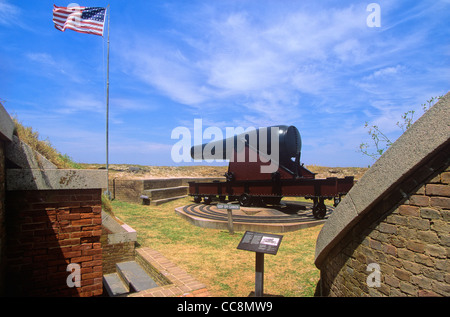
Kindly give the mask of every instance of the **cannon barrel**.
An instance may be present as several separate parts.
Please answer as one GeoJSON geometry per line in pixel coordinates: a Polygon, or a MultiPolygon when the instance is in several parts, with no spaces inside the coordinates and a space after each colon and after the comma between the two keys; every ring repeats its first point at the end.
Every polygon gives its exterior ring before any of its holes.
{"type": "Polygon", "coordinates": [[[294,126],[279,125],[270,127],[251,130],[222,140],[209,142],[204,144],[191,147],[191,158],[198,160],[217,159],[230,160],[236,151],[238,153],[245,149],[246,145],[255,149],[258,154],[271,154],[273,145],[271,135],[278,130],[278,137],[274,142],[278,141],[279,155],[280,160],[290,159],[294,157],[299,159],[301,151],[301,138],[298,129],[294,126]]]}

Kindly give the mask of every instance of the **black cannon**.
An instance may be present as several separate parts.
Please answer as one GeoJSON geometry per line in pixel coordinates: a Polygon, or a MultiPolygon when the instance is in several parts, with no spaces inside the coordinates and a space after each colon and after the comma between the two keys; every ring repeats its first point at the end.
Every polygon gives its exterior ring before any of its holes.
{"type": "Polygon", "coordinates": [[[251,130],[225,139],[191,147],[191,158],[204,160],[213,159],[229,160],[228,172],[224,175],[227,181],[213,182],[189,182],[189,194],[194,197],[194,201],[198,203],[203,199],[205,204],[209,204],[215,199],[225,201],[228,195],[228,201],[238,200],[242,206],[250,206],[272,204],[279,204],[283,197],[305,197],[313,200],[313,213],[316,218],[323,218],[326,213],[325,199],[334,199],[335,206],[339,203],[341,196],[346,194],[353,185],[353,177],[316,179],[315,174],[300,164],[301,148],[301,138],[298,129],[293,126],[281,125],[251,130]]]}

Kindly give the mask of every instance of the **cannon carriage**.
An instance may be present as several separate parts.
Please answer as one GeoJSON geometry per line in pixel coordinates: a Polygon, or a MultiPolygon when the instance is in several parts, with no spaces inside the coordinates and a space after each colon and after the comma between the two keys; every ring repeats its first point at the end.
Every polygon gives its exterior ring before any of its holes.
{"type": "Polygon", "coordinates": [[[302,197],[313,200],[313,216],[319,219],[323,218],[326,213],[325,199],[333,199],[335,207],[340,201],[342,196],[349,192],[354,182],[353,176],[343,178],[331,177],[323,179],[315,179],[315,173],[310,171],[300,163],[301,151],[301,138],[298,129],[293,126],[280,125],[271,127],[252,130],[226,139],[191,147],[191,158],[207,160],[220,159],[229,161],[228,170],[224,181],[204,182],[199,181],[189,182],[189,195],[193,197],[195,202],[209,204],[215,200],[226,202],[238,201],[241,206],[278,205],[283,197],[302,197]]]}

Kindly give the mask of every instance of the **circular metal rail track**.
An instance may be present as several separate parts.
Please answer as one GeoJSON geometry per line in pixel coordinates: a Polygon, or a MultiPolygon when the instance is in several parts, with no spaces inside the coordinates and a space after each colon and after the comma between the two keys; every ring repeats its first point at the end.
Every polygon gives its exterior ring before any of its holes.
{"type": "MultiPolygon", "coordinates": [[[[334,208],[327,206],[327,211],[324,219],[317,219],[313,216],[312,209],[312,203],[304,202],[285,202],[285,204],[279,206],[257,207],[242,207],[238,210],[232,210],[232,217],[234,230],[240,231],[251,230],[269,232],[284,232],[297,230],[303,228],[322,224],[334,210],[334,208]]],[[[195,225],[202,227],[222,229],[227,229],[228,214],[226,210],[218,209],[215,204],[206,205],[193,203],[176,209],[179,214],[195,225]]]]}

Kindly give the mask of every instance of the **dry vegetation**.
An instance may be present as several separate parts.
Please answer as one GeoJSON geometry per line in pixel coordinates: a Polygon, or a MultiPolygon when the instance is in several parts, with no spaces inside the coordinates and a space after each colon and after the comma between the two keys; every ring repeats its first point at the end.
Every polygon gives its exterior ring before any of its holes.
{"type": "Polygon", "coordinates": [[[28,145],[33,149],[42,155],[59,168],[64,169],[76,169],[80,168],[80,165],[76,163],[66,154],[62,154],[54,148],[51,144],[49,140],[41,140],[38,132],[29,127],[24,126],[17,118],[13,118],[13,120],[15,127],[14,133],[20,140],[28,145]]]}

